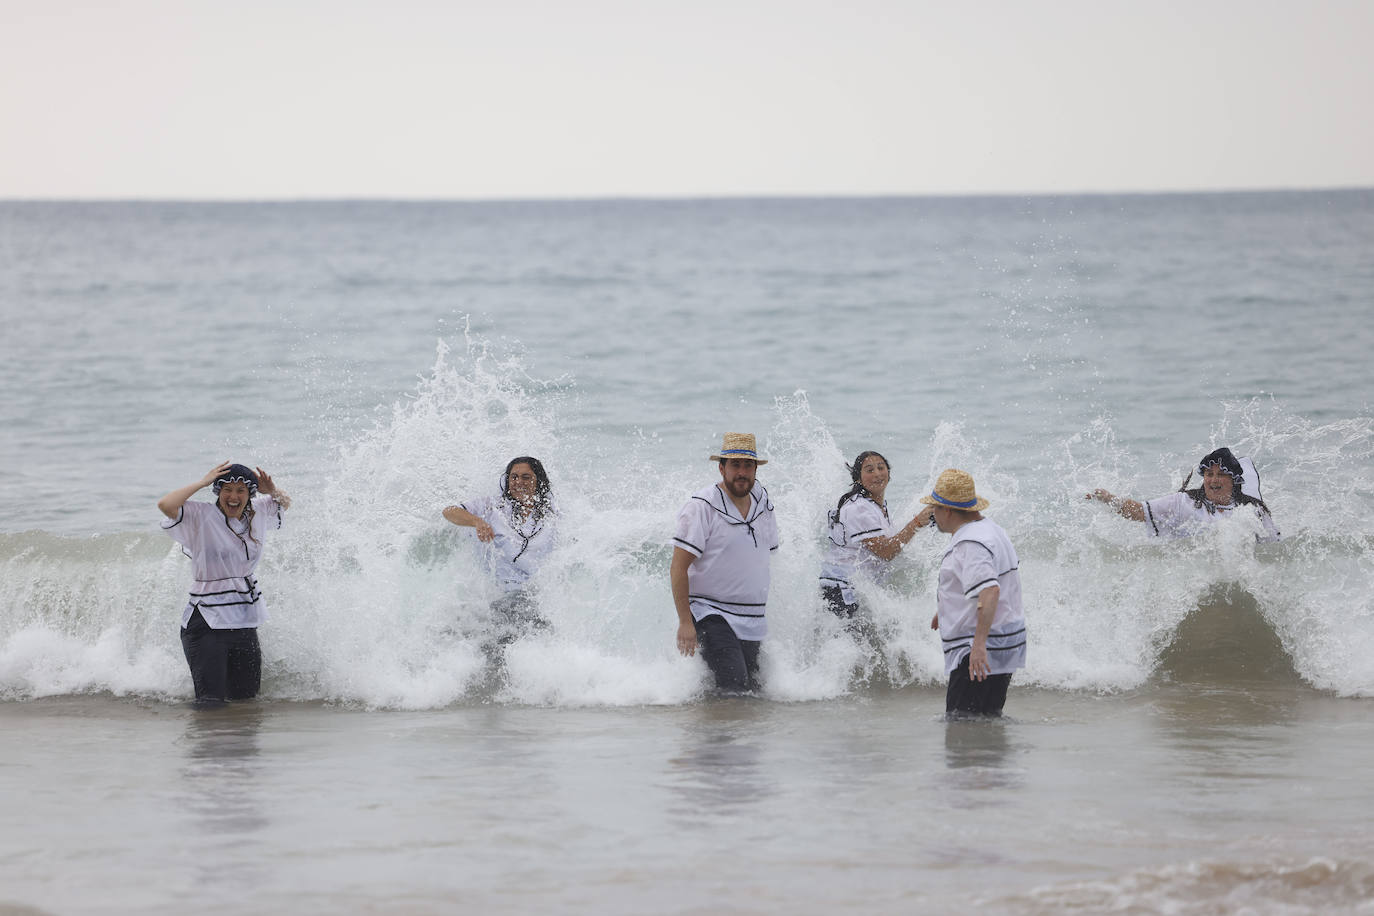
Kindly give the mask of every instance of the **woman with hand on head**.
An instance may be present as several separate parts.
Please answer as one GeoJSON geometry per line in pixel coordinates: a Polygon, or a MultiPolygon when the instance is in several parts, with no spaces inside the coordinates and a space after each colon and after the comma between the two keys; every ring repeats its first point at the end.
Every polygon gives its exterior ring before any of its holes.
{"type": "Polygon", "coordinates": [[[1236,458],[1229,448],[1222,447],[1201,458],[1196,471],[1202,478],[1202,486],[1188,490],[1191,472],[1178,492],[1144,502],[1118,497],[1101,487],[1087,494],[1085,498],[1106,503],[1127,519],[1146,523],[1150,536],[1175,538],[1192,536],[1219,519],[1232,516],[1243,507],[1252,507],[1265,533],[1255,535],[1260,542],[1278,542],[1280,534],[1260,494],[1258,474],[1249,458],[1236,458]]]}
{"type": "Polygon", "coordinates": [[[254,574],[262,554],[266,532],[281,527],[281,514],[291,502],[260,467],[255,472],[244,465],[224,462],[194,483],[168,493],[156,504],[166,519],[161,525],[192,561],[194,581],[181,620],[181,642],[192,675],[197,704],[214,704],[255,697],[260,689],[261,653],[256,629],[267,619],[254,574]],[[212,486],[216,502],[190,501],[191,496],[206,486],[212,486]]]}
{"type": "Polygon", "coordinates": [[[835,509],[828,513],[830,547],[821,567],[820,582],[822,596],[827,608],[843,619],[853,618],[858,608],[850,578],[856,570],[862,570],[880,581],[887,577],[888,565],[911,539],[916,530],[930,523],[930,512],[922,511],[900,529],[894,529],[889,518],[884,495],[890,479],[890,467],[885,458],[875,451],[863,451],[848,467],[853,485],[839,500],[835,509]]]}
{"type": "Polygon", "coordinates": [[[530,578],[552,551],[555,519],[548,475],[539,459],[521,455],[508,462],[500,483],[500,494],[466,501],[443,509],[443,517],[454,525],[474,528],[479,542],[487,545],[486,557],[489,568],[506,594],[491,605],[498,624],[506,631],[497,640],[508,643],[530,627],[542,627],[548,624],[540,615],[528,585],[530,578]]]}

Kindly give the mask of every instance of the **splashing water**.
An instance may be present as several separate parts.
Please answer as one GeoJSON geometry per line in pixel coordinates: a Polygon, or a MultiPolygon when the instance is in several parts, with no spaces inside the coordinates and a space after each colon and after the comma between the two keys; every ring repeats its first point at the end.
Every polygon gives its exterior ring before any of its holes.
{"type": "MultiPolygon", "coordinates": [[[[674,516],[689,493],[714,479],[705,457],[721,431],[702,430],[702,452],[665,464],[640,434],[591,437],[568,428],[581,411],[574,383],[533,378],[519,356],[498,356],[470,336],[457,356],[441,342],[432,372],[381,421],[340,448],[336,475],[316,492],[299,492],[259,571],[271,618],[263,633],[265,696],[416,710],[476,701],[572,706],[684,703],[703,695],[710,680],[702,662],[678,657],[667,573],[674,516]],[[444,506],[495,492],[506,461],[517,454],[534,454],[548,467],[559,515],[557,549],[533,582],[549,626],[510,644],[499,667],[488,659],[494,587],[472,534],[441,519],[444,506]]],[[[1227,405],[1209,440],[1186,454],[1137,459],[1117,444],[1110,417],[1045,443],[1030,475],[1003,472],[997,454],[955,422],[938,423],[929,437],[926,469],[897,454],[888,503],[895,525],[905,524],[943,467],[968,469],[1020,552],[1031,636],[1030,663],[1016,682],[1056,689],[1116,691],[1147,684],[1186,617],[1200,607],[1244,605],[1271,628],[1299,675],[1317,687],[1348,695],[1374,695],[1374,542],[1361,530],[1374,509],[1373,430],[1367,417],[1317,424],[1259,401],[1227,405]],[[1284,542],[1256,545],[1254,525],[1238,517],[1184,542],[1152,542],[1137,525],[1081,499],[1095,485],[1145,498],[1170,492],[1197,456],[1221,443],[1255,458],[1284,542]]],[[[870,636],[857,642],[821,605],[817,577],[825,543],[825,514],[849,483],[844,463],[868,443],[839,443],[801,391],[775,400],[761,445],[771,462],[758,472],[777,508],[784,544],[774,558],[763,669],[768,699],[819,700],[875,687],[943,682],[938,638],[928,630],[938,564],[948,538],[923,529],[900,556],[886,585],[857,581],[870,636]]],[[[7,698],[101,691],[168,699],[188,697],[191,688],[173,623],[190,574],[183,557],[151,526],[149,532],[78,540],[33,532],[0,536],[7,588],[0,631],[0,694],[7,698]]]]}

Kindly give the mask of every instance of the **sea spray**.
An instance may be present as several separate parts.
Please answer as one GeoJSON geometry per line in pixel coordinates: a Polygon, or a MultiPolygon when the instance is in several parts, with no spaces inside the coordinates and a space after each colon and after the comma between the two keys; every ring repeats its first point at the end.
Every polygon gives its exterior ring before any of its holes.
{"type": "MultiPolygon", "coordinates": [[[[677,656],[668,572],[674,516],[689,493],[718,477],[707,456],[724,430],[701,429],[699,451],[663,456],[660,440],[637,431],[598,434],[576,426],[585,412],[574,381],[536,379],[524,360],[469,337],[459,349],[440,344],[432,371],[368,430],[346,432],[331,480],[317,489],[294,489],[287,474],[278,479],[295,499],[281,532],[272,532],[259,574],[270,618],[263,630],[264,697],[415,709],[490,702],[564,706],[686,703],[704,695],[710,683],[704,664],[677,656]],[[550,471],[558,514],[556,551],[531,584],[549,625],[492,655],[491,601],[498,596],[472,532],[445,522],[442,507],[496,491],[507,459],[533,453],[550,471]]],[[[969,469],[1021,556],[1031,643],[1029,662],[1014,683],[1069,690],[1130,691],[1149,682],[1184,618],[1209,601],[1251,602],[1310,684],[1346,695],[1374,695],[1374,546],[1357,525],[1374,507],[1369,418],[1319,424],[1259,401],[1224,406],[1215,428],[1185,454],[1137,455],[1120,446],[1108,416],[1041,442],[1037,454],[1016,456],[1043,469],[1036,476],[1007,472],[1001,455],[956,420],[936,421],[915,454],[894,453],[888,506],[895,525],[906,524],[940,469],[969,469]],[[1185,541],[1161,541],[1082,495],[1096,485],[1144,499],[1171,491],[1202,452],[1222,442],[1256,458],[1283,542],[1257,545],[1255,522],[1241,514],[1185,541]]],[[[757,432],[769,462],[758,472],[778,510],[784,543],[773,559],[763,695],[774,701],[825,699],[881,687],[941,684],[944,676],[938,637],[929,630],[939,561],[949,538],[929,528],[916,533],[882,585],[858,579],[865,635],[857,640],[821,604],[817,577],[825,546],[825,515],[848,485],[847,459],[883,441],[839,441],[802,390],[761,411],[746,407],[720,422],[757,432]]],[[[174,622],[185,598],[190,566],[159,531],[151,500],[143,532],[82,539],[31,532],[0,536],[7,586],[0,623],[0,690],[7,699],[92,691],[180,700],[191,694],[174,622]]]]}

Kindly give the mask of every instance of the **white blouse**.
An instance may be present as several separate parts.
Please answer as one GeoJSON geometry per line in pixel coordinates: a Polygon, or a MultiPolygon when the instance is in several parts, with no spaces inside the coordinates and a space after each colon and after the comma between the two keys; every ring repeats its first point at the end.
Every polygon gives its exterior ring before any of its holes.
{"type": "Polygon", "coordinates": [[[460,507],[492,526],[494,539],[482,545],[484,559],[488,569],[506,592],[521,589],[553,550],[555,514],[547,510],[536,520],[532,512],[521,519],[516,518],[513,503],[501,495],[462,502],[460,507]]]}
{"type": "Polygon", "coordinates": [[[260,559],[267,531],[281,528],[281,508],[274,497],[261,495],[252,499],[253,516],[250,523],[228,518],[215,503],[188,501],[182,506],[175,519],[163,519],[162,527],[192,561],[194,580],[180,624],[185,627],[197,609],[211,628],[220,629],[258,627],[266,620],[266,610],[253,575],[260,559]]]}
{"type": "Polygon", "coordinates": [[[1257,517],[1264,534],[1255,534],[1259,542],[1274,542],[1280,540],[1280,534],[1271,516],[1254,504],[1243,505],[1233,502],[1227,505],[1212,505],[1213,511],[1209,512],[1206,506],[1198,506],[1190,495],[1183,492],[1175,492],[1165,496],[1143,502],[1147,531],[1151,536],[1178,538],[1193,536],[1206,527],[1223,518],[1242,517],[1246,515],[1257,517]]]}
{"type": "Polygon", "coordinates": [[[854,604],[855,597],[850,578],[857,569],[870,577],[881,582],[889,575],[892,566],[863,547],[863,542],[878,537],[894,537],[895,533],[885,507],[863,493],[845,501],[838,511],[832,510],[828,516],[828,529],[830,545],[821,566],[820,577],[822,586],[839,586],[845,604],[854,604]]]}

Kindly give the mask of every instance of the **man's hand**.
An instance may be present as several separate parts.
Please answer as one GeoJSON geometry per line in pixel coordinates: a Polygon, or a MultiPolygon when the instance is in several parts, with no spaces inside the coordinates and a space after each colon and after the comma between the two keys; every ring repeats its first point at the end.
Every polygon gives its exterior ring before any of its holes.
{"type": "Polygon", "coordinates": [[[678,628],[676,637],[677,647],[680,653],[686,657],[694,656],[698,646],[696,631],[694,624],[682,623],[678,628]]]}

